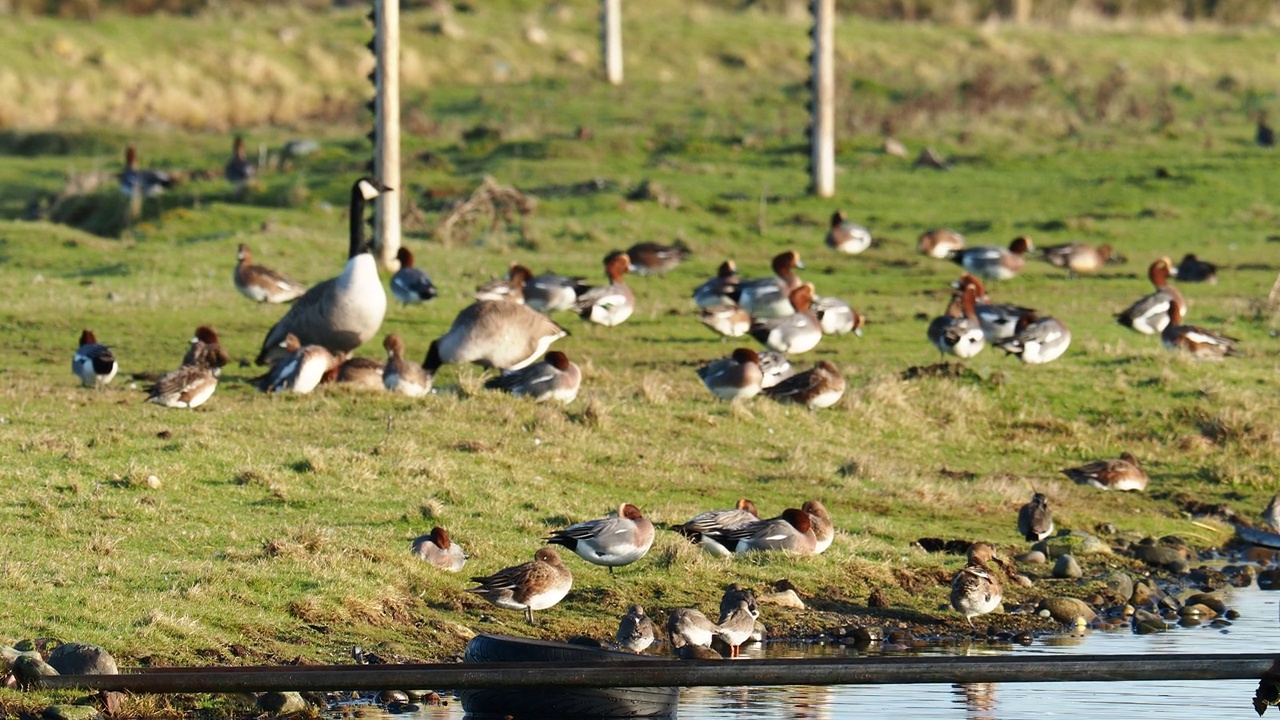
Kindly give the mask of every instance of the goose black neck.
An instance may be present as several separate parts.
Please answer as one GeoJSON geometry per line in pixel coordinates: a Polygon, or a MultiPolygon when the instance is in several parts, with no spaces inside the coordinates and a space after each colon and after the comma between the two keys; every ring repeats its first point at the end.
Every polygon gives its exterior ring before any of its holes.
{"type": "Polygon", "coordinates": [[[366,202],[358,182],[352,187],[349,211],[350,219],[350,243],[348,260],[371,250],[370,246],[365,239],[365,210],[366,202]]]}

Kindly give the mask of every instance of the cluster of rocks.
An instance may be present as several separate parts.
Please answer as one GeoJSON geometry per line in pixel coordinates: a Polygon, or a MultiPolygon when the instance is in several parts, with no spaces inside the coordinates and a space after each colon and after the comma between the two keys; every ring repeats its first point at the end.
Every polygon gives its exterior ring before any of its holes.
{"type": "MultiPolygon", "coordinates": [[[[38,688],[43,678],[61,675],[118,674],[117,664],[109,652],[99,646],[74,642],[63,643],[47,638],[24,640],[12,646],[0,645],[0,668],[6,686],[25,689],[38,688]]],[[[76,700],[73,704],[52,705],[41,712],[41,716],[49,720],[92,720],[102,717],[102,713],[113,714],[119,707],[124,695],[114,692],[102,692],[76,700]]]]}

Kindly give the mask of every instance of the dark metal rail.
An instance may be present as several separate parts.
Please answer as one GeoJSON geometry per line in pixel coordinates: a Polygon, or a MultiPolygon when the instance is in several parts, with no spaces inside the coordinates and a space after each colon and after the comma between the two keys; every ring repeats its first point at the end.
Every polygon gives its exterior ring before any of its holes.
{"type": "Polygon", "coordinates": [[[42,687],[116,690],[137,693],[220,693],[262,691],[509,688],[548,687],[743,686],[1019,682],[1138,681],[1258,679],[1278,660],[1275,654],[1184,654],[1180,655],[1117,655],[863,658],[771,659],[732,661],[697,661],[578,663],[487,663],[339,666],[217,667],[166,668],[127,670],[119,674],[42,677],[42,687]]]}

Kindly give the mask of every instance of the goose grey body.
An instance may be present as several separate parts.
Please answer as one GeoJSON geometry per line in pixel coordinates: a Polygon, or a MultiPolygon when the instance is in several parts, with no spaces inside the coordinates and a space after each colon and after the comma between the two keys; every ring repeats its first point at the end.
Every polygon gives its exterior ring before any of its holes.
{"type": "Polygon", "coordinates": [[[273,326],[265,338],[257,362],[260,366],[268,364],[280,356],[278,347],[288,333],[295,334],[303,345],[320,345],[335,353],[349,353],[377,334],[386,312],[387,301],[386,293],[378,276],[377,265],[364,238],[364,208],[366,203],[388,189],[367,178],[362,178],[353,185],[350,208],[350,245],[348,259],[341,274],[317,284],[296,300],[284,317],[273,326]]]}
{"type": "Polygon", "coordinates": [[[566,331],[548,317],[524,305],[506,301],[487,300],[474,303],[461,311],[455,319],[449,331],[432,343],[423,367],[432,374],[443,364],[473,363],[502,370],[517,370],[530,365],[543,355],[554,341],[567,335],[566,331]]]}

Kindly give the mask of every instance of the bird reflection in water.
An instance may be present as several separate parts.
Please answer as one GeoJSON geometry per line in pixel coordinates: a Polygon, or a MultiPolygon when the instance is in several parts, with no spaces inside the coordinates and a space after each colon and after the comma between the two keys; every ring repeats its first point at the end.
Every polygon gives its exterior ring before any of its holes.
{"type": "Polygon", "coordinates": [[[964,683],[952,685],[953,689],[959,690],[958,694],[963,696],[963,701],[966,708],[966,717],[970,720],[994,720],[995,716],[996,696],[996,683],[964,683]]]}

